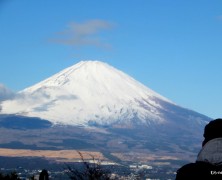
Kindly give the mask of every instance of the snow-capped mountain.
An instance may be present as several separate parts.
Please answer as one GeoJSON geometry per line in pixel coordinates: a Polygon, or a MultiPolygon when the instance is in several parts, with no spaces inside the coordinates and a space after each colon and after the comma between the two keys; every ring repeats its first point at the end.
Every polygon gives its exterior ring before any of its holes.
{"type": "Polygon", "coordinates": [[[169,100],[143,85],[131,77],[109,65],[105,63],[97,61],[83,61],[62,71],[35,85],[25,89],[19,92],[8,99],[0,103],[0,147],[14,148],[55,149],[84,149],[103,152],[109,157],[114,157],[112,152],[119,152],[125,157],[131,157],[130,161],[134,161],[138,157],[142,159],[148,155],[155,155],[158,157],[174,157],[180,159],[190,160],[191,157],[195,157],[200,148],[204,126],[210,119],[210,118],[191,110],[179,106],[169,100]]]}
{"type": "MultiPolygon", "coordinates": [[[[105,63],[97,61],[82,61],[77,64],[67,68],[43,81],[35,85],[18,92],[14,99],[4,101],[1,105],[2,107],[1,114],[17,114],[32,117],[39,117],[43,119],[46,119],[56,124],[88,126],[92,124],[101,125],[134,124],[163,124],[173,114],[175,114],[174,110],[179,107],[166,98],[162,96],[145,86],[126,74],[105,63]]],[[[202,123],[201,117],[194,117],[201,123],[202,123]]]]}

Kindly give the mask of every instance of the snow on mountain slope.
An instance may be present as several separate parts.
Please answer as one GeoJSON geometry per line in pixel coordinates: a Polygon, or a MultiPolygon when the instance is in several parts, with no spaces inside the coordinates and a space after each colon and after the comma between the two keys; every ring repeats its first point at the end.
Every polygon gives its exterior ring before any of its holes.
{"type": "Polygon", "coordinates": [[[163,108],[159,102],[173,103],[164,97],[158,94],[124,73],[103,62],[95,61],[82,61],[77,64],[67,68],[47,79],[18,93],[14,99],[5,101],[2,104],[2,114],[18,114],[33,117],[38,117],[49,120],[54,123],[73,125],[87,125],[91,122],[102,125],[106,125],[125,122],[129,122],[133,119],[137,119],[140,123],[144,123],[148,124],[152,122],[159,124],[165,121],[162,114],[163,108]]]}

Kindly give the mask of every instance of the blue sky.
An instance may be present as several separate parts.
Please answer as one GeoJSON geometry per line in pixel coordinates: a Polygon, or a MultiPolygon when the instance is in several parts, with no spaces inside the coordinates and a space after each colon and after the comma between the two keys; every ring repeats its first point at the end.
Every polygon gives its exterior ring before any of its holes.
{"type": "Polygon", "coordinates": [[[0,83],[15,91],[19,91],[40,81],[52,75],[57,72],[82,60],[98,60],[106,62],[130,75],[150,88],[181,106],[197,111],[213,118],[222,117],[222,87],[220,70],[222,66],[222,0],[185,0],[111,0],[39,0],[0,0],[0,83]]]}

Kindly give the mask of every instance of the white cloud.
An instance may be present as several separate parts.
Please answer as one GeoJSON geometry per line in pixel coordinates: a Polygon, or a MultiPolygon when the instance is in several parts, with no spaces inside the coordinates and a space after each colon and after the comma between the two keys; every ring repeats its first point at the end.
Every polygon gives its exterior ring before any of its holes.
{"type": "Polygon", "coordinates": [[[58,37],[54,38],[49,41],[53,42],[68,45],[79,47],[84,46],[91,46],[104,47],[106,48],[112,46],[101,39],[101,33],[106,30],[109,30],[113,28],[113,24],[109,22],[97,19],[98,20],[90,20],[82,23],[70,22],[67,27],[64,31],[58,33],[58,37]]]}

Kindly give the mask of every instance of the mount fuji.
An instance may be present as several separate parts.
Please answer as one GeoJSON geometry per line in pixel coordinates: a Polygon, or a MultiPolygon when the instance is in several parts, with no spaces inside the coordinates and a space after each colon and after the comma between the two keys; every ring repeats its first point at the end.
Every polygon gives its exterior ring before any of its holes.
{"type": "MultiPolygon", "coordinates": [[[[48,120],[55,124],[72,125],[82,126],[95,125],[108,126],[106,125],[119,126],[143,125],[156,124],[162,124],[167,123],[166,114],[177,114],[171,110],[169,111],[168,107],[174,107],[179,108],[174,103],[145,86],[126,74],[105,63],[97,61],[82,61],[77,64],[67,68],[47,79],[35,85],[18,92],[14,99],[11,99],[2,103],[2,114],[14,114],[32,117],[37,117],[48,120]]],[[[204,123],[205,119],[201,115],[193,117],[199,123],[204,123]]],[[[190,117],[186,120],[192,119],[192,113],[188,113],[190,117]]]]}
{"type": "Polygon", "coordinates": [[[46,79],[13,95],[10,99],[2,101],[0,105],[0,147],[11,147],[43,149],[84,149],[108,153],[113,157],[115,153],[122,153],[121,157],[132,157],[133,160],[140,157],[142,161],[147,154],[163,156],[167,157],[172,156],[188,159],[196,154],[200,148],[202,135],[204,127],[211,119],[204,115],[177,105],[173,102],[150,89],[126,74],[105,63],[98,61],[82,61],[77,64],[67,68],[56,74],[46,79]]]}

